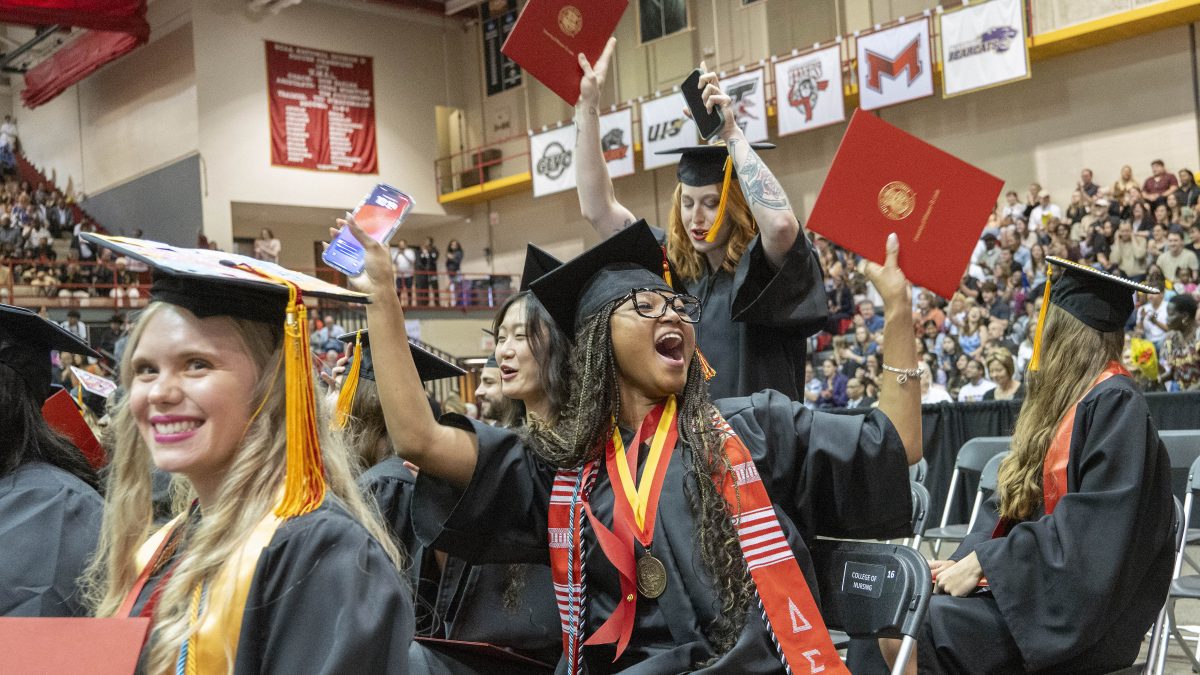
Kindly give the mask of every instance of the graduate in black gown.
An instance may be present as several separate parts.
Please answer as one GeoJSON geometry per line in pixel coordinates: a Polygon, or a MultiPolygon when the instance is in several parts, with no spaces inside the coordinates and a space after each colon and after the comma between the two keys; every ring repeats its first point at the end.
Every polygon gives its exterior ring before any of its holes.
{"type": "Polygon", "coordinates": [[[993,533],[971,535],[948,561],[932,562],[937,587],[918,646],[919,670],[925,673],[1098,673],[1115,671],[1134,663],[1144,637],[1165,600],[1173,564],[1173,514],[1169,460],[1142,395],[1120,363],[1124,324],[1133,310],[1132,293],[1159,291],[1062,259],[1050,258],[1049,290],[1028,377],[1029,389],[1016,424],[1009,454],[1001,466],[998,495],[1001,521],[993,533]]]}
{"type": "MultiPolygon", "coordinates": [[[[413,514],[417,532],[435,546],[468,560],[552,564],[565,629],[559,672],[646,672],[784,672],[780,648],[793,668],[810,660],[832,672],[842,672],[812,597],[813,573],[804,540],[819,534],[860,537],[899,535],[910,526],[907,464],[920,459],[919,385],[915,377],[884,382],[880,407],[861,416],[817,414],[773,391],[710,403],[693,338],[699,300],[676,292],[661,279],[661,255],[651,232],[644,225],[624,231],[534,283],[533,290],[559,325],[575,333],[571,396],[556,426],[512,431],[448,416],[437,425],[431,417],[409,414],[422,391],[407,350],[376,347],[374,357],[382,404],[397,451],[414,448],[413,460],[420,464],[413,514]],[[639,450],[627,476],[621,472],[626,461],[606,458],[617,442],[639,450]],[[639,481],[656,506],[617,487],[639,481]],[[796,652],[791,647],[809,639],[826,650],[796,652]],[[641,529],[636,542],[625,536],[634,519],[641,529]],[[555,525],[569,507],[572,525],[555,525]],[[763,619],[764,607],[775,629],[772,634],[763,619]]],[[[403,310],[391,289],[393,275],[386,251],[351,224],[367,251],[367,274],[352,281],[373,298],[367,312],[370,329],[404,334],[403,310]]],[[[889,308],[886,333],[901,364],[915,364],[905,280],[894,262],[898,245],[893,241],[888,266],[870,271],[889,308]]]]}
{"type": "MultiPolygon", "coordinates": [[[[120,366],[120,380],[127,393],[111,420],[116,443],[108,488],[101,552],[92,570],[97,616],[149,616],[153,632],[142,654],[141,671],[156,673],[406,673],[413,622],[411,595],[398,567],[401,557],[380,521],[357,490],[339,436],[328,432],[327,407],[314,397],[314,379],[304,306],[295,288],[278,281],[282,269],[240,257],[231,261],[254,267],[238,269],[218,263],[209,252],[184,250],[186,273],[154,254],[156,244],[94,236],[93,243],[148,262],[156,268],[150,304],[138,315],[120,366]],[[171,473],[194,497],[188,509],[155,533],[151,527],[150,465],[171,473]],[[268,281],[253,269],[275,275],[268,281]]],[[[314,279],[292,274],[306,289],[350,300],[363,299],[314,279]]]]}
{"type": "MultiPolygon", "coordinates": [[[[673,194],[666,232],[657,232],[680,279],[691,294],[702,300],[703,314],[696,328],[698,346],[717,374],[708,384],[713,399],[748,395],[769,387],[799,401],[803,392],[807,338],[825,326],[829,315],[820,264],[780,184],[755,151],[775,146],[749,143],[736,123],[729,97],[720,90],[716,73],[707,72],[700,79],[705,104],[724,113],[725,125],[717,134],[724,145],[694,146],[670,151],[681,155],[678,167],[679,182],[673,194]]],[[[578,59],[584,74],[575,115],[577,189],[584,217],[606,238],[637,221],[632,212],[617,201],[601,148],[599,125],[599,100],[615,41],[611,40],[593,68],[582,54],[578,59]]]]}
{"type": "Polygon", "coordinates": [[[79,450],[49,427],[40,409],[51,390],[51,350],[99,356],[74,334],[24,308],[0,304],[0,432],[0,551],[5,551],[5,562],[0,567],[0,616],[17,617],[83,616],[87,613],[78,581],[94,552],[100,532],[103,502],[97,491],[98,476],[79,450]]]}

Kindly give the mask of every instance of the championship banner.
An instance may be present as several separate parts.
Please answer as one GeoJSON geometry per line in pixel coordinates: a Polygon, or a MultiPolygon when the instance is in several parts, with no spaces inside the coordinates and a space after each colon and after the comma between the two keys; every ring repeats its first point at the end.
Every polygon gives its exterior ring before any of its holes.
{"type": "Polygon", "coordinates": [[[941,56],[943,67],[943,97],[948,97],[1031,77],[1021,2],[1017,0],[992,0],[986,3],[964,7],[943,13],[940,18],[941,56]]]}
{"type": "Polygon", "coordinates": [[[748,141],[753,142],[766,141],[768,137],[764,71],[760,68],[722,78],[720,82],[721,89],[731,98],[731,103],[737,123],[741,128],[748,141]]]}
{"type": "Polygon", "coordinates": [[[371,57],[337,53],[266,41],[266,52],[272,165],[327,171],[374,174],[378,173],[373,88],[373,65],[371,57]]]}
{"type": "Polygon", "coordinates": [[[933,95],[933,69],[930,44],[930,21],[926,18],[857,37],[857,64],[860,107],[865,110],[872,110],[933,95]]]}
{"type": "Polygon", "coordinates": [[[643,169],[649,170],[677,163],[679,159],[679,154],[659,155],[655,152],[686,146],[691,146],[699,143],[698,133],[694,122],[684,114],[686,103],[682,93],[677,92],[641,104],[641,116],[643,159],[643,169]]]}
{"type": "Polygon", "coordinates": [[[633,174],[635,170],[632,136],[633,130],[631,108],[626,108],[600,116],[599,123],[602,151],[607,163],[608,173],[612,179],[633,174]]]}
{"type": "Polygon", "coordinates": [[[845,112],[840,43],[829,47],[802,54],[776,63],[774,67],[776,88],[778,132],[780,136],[806,131],[840,122],[845,120],[845,112]]]}
{"type": "Polygon", "coordinates": [[[568,124],[561,127],[530,136],[530,156],[533,178],[533,194],[536,198],[572,189],[576,187],[574,160],[575,124],[568,124]]]}

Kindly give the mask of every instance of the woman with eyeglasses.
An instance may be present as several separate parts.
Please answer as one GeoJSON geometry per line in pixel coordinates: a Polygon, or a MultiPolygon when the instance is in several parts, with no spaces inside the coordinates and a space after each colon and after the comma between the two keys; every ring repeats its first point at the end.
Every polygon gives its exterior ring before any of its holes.
{"type": "Polygon", "coordinates": [[[884,298],[888,361],[878,409],[857,416],[816,413],[774,391],[711,402],[703,364],[695,350],[695,326],[704,319],[702,303],[662,279],[661,250],[644,223],[623,231],[532,283],[532,290],[558,325],[574,338],[570,396],[556,424],[506,430],[447,415],[439,423],[418,408],[423,393],[410,355],[401,348],[405,316],[391,286],[392,272],[384,249],[353,225],[351,230],[367,249],[367,271],[353,282],[373,299],[367,311],[370,329],[398,337],[374,351],[381,398],[394,445],[421,466],[414,497],[414,526],[423,539],[452,554],[479,561],[540,563],[551,567],[562,622],[564,654],[558,672],[783,672],[790,667],[844,672],[806,581],[814,574],[805,541],[817,535],[875,538],[899,534],[909,527],[910,510],[907,465],[920,460],[920,391],[906,279],[896,265],[898,242],[892,237],[886,266],[871,265],[867,272],[884,298]]]}

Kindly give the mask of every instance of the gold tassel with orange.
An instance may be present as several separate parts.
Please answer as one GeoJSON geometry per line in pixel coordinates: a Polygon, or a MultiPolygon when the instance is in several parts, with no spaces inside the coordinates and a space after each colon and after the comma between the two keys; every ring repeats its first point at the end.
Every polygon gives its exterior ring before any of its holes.
{"type": "Polygon", "coordinates": [[[352,414],[353,403],[359,383],[362,359],[361,332],[355,334],[355,341],[352,353],[352,362],[346,374],[337,399],[334,418],[331,427],[336,430],[346,429],[352,414]]]}

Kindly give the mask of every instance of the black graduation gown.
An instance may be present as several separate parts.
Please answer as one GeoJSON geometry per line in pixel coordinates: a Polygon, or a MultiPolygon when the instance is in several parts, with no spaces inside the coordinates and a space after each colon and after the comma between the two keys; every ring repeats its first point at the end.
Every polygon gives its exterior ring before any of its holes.
{"type": "MultiPolygon", "coordinates": [[[[417,635],[472,642],[483,642],[512,649],[543,662],[555,663],[561,653],[561,632],[549,569],[543,566],[523,566],[517,574],[523,575],[523,592],[519,605],[509,609],[502,600],[510,577],[509,565],[472,565],[457,557],[448,556],[441,570],[433,558],[433,549],[425,547],[415,536],[410,515],[412,495],[416,477],[398,457],[390,457],[362,474],[359,479],[359,486],[376,500],[381,513],[396,535],[409,560],[409,578],[417,594],[417,635]]],[[[495,666],[485,661],[477,668],[469,654],[455,653],[448,657],[413,643],[413,672],[488,672],[495,666]]]]}
{"type": "MultiPolygon", "coordinates": [[[[411,594],[401,575],[378,542],[345,511],[338,500],[329,494],[322,505],[312,512],[283,521],[261,553],[246,600],[234,668],[234,673],[346,673],[408,673],[408,649],[414,630],[411,594]]],[[[148,580],[133,609],[138,615],[161,577],[161,572],[148,580]]]]}
{"type": "MultiPolygon", "coordinates": [[[[776,392],[766,391],[747,397],[718,401],[718,407],[749,449],[809,587],[815,589],[812,565],[804,540],[813,536],[874,537],[902,536],[910,526],[910,501],[906,460],[902,444],[891,422],[876,410],[863,415],[836,415],[810,411],[776,392]]],[[[529,454],[515,433],[448,415],[443,421],[476,433],[480,452],[473,478],[464,492],[427,474],[418,477],[413,513],[417,535],[439,548],[472,561],[549,563],[547,536],[549,496],[556,471],[529,454]]],[[[613,645],[584,648],[588,672],[673,673],[688,671],[714,656],[702,629],[716,619],[714,584],[696,547],[696,526],[685,494],[691,451],[681,443],[667,469],[659,504],[653,552],[667,567],[667,590],[657,601],[639,597],[632,642],[619,661],[613,664],[613,645]]],[[[783,670],[757,609],[752,607],[737,645],[703,672],[776,673],[783,670]]],[[[585,634],[593,634],[613,610],[621,594],[618,574],[603,554],[590,527],[585,525],[588,581],[585,634]]],[[[603,472],[596,481],[589,503],[597,517],[611,526],[614,494],[603,472]]]]}
{"type": "Polygon", "coordinates": [[[4,564],[0,566],[0,617],[66,617],[87,615],[77,582],[97,547],[103,511],[103,500],[93,488],[68,472],[43,462],[29,462],[0,479],[0,550],[5,552],[4,564]]]}
{"type": "Polygon", "coordinates": [[[1053,512],[1013,526],[1006,537],[991,539],[986,535],[971,535],[952,557],[960,559],[974,550],[992,590],[962,599],[938,594],[931,603],[918,654],[922,672],[1033,672],[1074,673],[1108,672],[1128,666],[1136,659],[1143,639],[1166,598],[1173,566],[1172,503],[1169,459],[1140,392],[1128,377],[1115,376],[1092,389],[1077,407],[1067,470],[1068,490],[1053,512]]]}
{"type": "MultiPolygon", "coordinates": [[[[708,384],[712,400],[749,395],[767,389],[773,389],[794,400],[802,400],[807,338],[823,328],[828,318],[828,308],[820,263],[804,232],[799,232],[782,265],[776,270],[767,259],[760,237],[755,237],[745,251],[734,273],[706,270],[701,278],[687,283],[689,292],[701,299],[703,310],[696,331],[697,345],[717,374],[708,384]]],[[[662,240],[666,234],[656,228],[654,233],[662,240]]]]}

